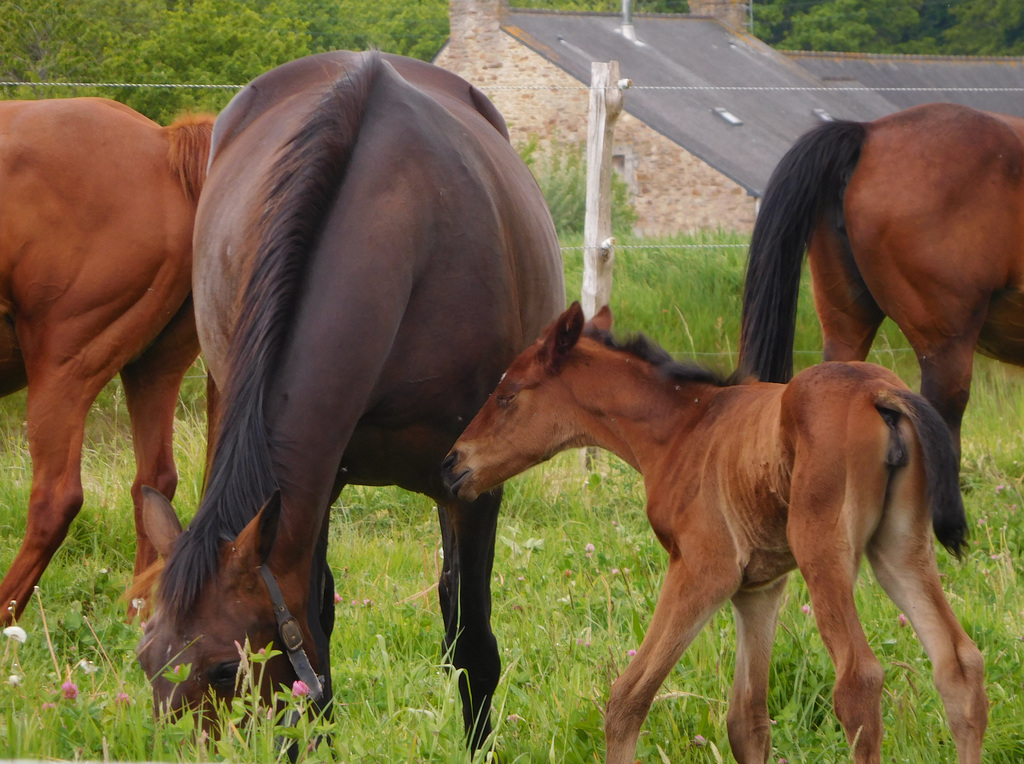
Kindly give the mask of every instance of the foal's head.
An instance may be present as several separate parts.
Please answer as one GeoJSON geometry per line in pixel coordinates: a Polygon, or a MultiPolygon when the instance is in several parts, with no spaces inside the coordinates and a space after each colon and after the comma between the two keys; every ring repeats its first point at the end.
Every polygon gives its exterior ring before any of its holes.
{"type": "MultiPolygon", "coordinates": [[[[276,494],[236,538],[219,540],[216,575],[197,591],[187,596],[171,591],[158,590],[152,612],[145,624],[144,635],[137,648],[137,657],[152,685],[155,709],[160,713],[178,714],[186,709],[200,710],[204,727],[208,728],[216,722],[218,705],[237,695],[244,673],[238,670],[248,659],[243,650],[246,642],[253,653],[273,642],[274,649],[281,649],[281,639],[267,587],[260,574],[260,566],[266,564],[272,550],[280,508],[280,494],[276,494]]],[[[183,532],[169,501],[157,492],[148,489],[143,503],[147,531],[164,559],[191,551],[177,548],[183,532]]],[[[287,660],[278,655],[263,666],[251,666],[262,697],[267,702],[281,685],[289,686],[295,678],[287,660]]],[[[281,587],[287,591],[292,585],[282,578],[281,587]]],[[[166,575],[159,585],[166,586],[166,575]]]]}
{"type": "Polygon", "coordinates": [[[470,501],[508,479],[574,445],[580,434],[574,424],[573,403],[569,389],[563,382],[563,373],[567,371],[581,336],[589,333],[608,332],[611,326],[611,314],[606,306],[586,325],[579,303],[573,303],[544,333],[536,342],[513,361],[495,390],[455,444],[443,464],[451,491],[462,500],[470,501]]]}

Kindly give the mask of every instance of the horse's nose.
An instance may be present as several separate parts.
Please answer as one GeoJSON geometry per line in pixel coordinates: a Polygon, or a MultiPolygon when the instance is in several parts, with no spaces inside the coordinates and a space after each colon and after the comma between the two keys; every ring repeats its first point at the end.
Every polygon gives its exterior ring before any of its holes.
{"type": "Polygon", "coordinates": [[[445,474],[446,480],[450,477],[453,469],[459,458],[458,450],[452,449],[441,464],[443,473],[445,474]]]}
{"type": "Polygon", "coordinates": [[[458,485],[462,477],[467,473],[463,469],[460,474],[455,470],[461,458],[461,454],[457,450],[453,449],[444,460],[442,464],[442,481],[445,487],[453,496],[457,497],[458,493],[458,485]]]}

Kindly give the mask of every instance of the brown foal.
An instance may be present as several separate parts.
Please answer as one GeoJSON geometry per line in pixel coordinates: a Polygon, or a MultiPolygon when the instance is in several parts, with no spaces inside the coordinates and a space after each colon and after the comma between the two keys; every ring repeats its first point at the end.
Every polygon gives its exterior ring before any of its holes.
{"type": "Polygon", "coordinates": [[[658,688],[701,628],[727,599],[734,607],[738,642],[734,681],[727,720],[731,747],[738,762],[766,762],[771,751],[767,688],[771,649],[788,572],[798,567],[806,580],[819,630],[835,666],[834,707],[859,764],[880,762],[882,666],[869,647],[856,612],[853,591],[862,553],[866,553],[879,583],[912,623],[932,663],[961,764],[978,762],[988,715],[981,653],[960,625],[942,593],[931,530],[952,553],[959,554],[967,533],[956,456],[947,427],[932,407],[885,368],[865,363],[824,363],[800,373],[787,385],[722,379],[704,369],[677,363],[642,336],[623,346],[610,338],[611,314],[606,307],[587,325],[576,303],[515,360],[491,397],[455,444],[445,464],[452,492],[466,502],[564,449],[592,444],[612,451],[642,473],[646,487],[648,519],[670,557],[666,578],[649,628],[636,656],[611,688],[605,723],[608,763],[632,762],[641,726],[658,688]]]}

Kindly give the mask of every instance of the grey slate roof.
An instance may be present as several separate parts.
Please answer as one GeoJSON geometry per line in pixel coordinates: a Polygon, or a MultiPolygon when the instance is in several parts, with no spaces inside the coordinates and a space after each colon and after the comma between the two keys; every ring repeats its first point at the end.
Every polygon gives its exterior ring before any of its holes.
{"type": "MultiPolygon", "coordinates": [[[[587,85],[592,61],[619,61],[621,76],[632,80],[634,87],[626,92],[624,109],[759,197],[775,165],[799,135],[819,123],[816,108],[835,118],[871,120],[916,103],[940,100],[962,100],[933,93],[897,99],[887,92],[815,90],[829,85],[890,87],[892,83],[906,84],[1024,86],[1024,59],[977,63],[965,58],[930,58],[924,65],[904,56],[895,65],[882,58],[806,57],[779,53],[752,36],[733,31],[712,18],[683,15],[633,15],[636,43],[623,36],[621,18],[615,14],[557,12],[511,9],[502,26],[505,32],[587,85]],[[723,107],[743,122],[733,127],[714,111],[723,107]],[[819,77],[843,77],[842,82],[824,81],[819,77]],[[708,89],[645,89],[655,87],[681,87],[708,89]],[[715,89],[711,86],[749,88],[763,89],[715,89]]],[[[1008,100],[1024,103],[1024,93],[1002,94],[984,99],[981,93],[961,102],[991,110],[1019,112],[1005,107],[1008,100]]]]}
{"type": "Polygon", "coordinates": [[[1024,58],[920,56],[893,56],[869,54],[799,52],[785,52],[790,60],[811,72],[828,86],[865,86],[875,88],[934,88],[938,87],[971,88],[976,90],[921,91],[909,90],[881,90],[881,94],[901,109],[920,104],[938,101],[954,102],[984,110],[1024,116],[1024,92],[998,92],[995,88],[1024,88],[1024,58]]]}

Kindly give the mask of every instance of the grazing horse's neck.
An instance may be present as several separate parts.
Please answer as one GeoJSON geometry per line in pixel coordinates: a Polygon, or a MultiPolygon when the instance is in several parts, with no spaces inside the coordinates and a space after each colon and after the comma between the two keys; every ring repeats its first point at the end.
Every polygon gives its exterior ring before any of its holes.
{"type": "Polygon", "coordinates": [[[643,474],[647,474],[649,466],[660,458],[666,444],[685,435],[702,416],[720,388],[706,382],[668,379],[653,364],[628,354],[601,349],[599,358],[594,358],[591,363],[578,366],[579,374],[566,373],[566,380],[579,406],[580,445],[592,445],[613,452],[643,474]]]}

